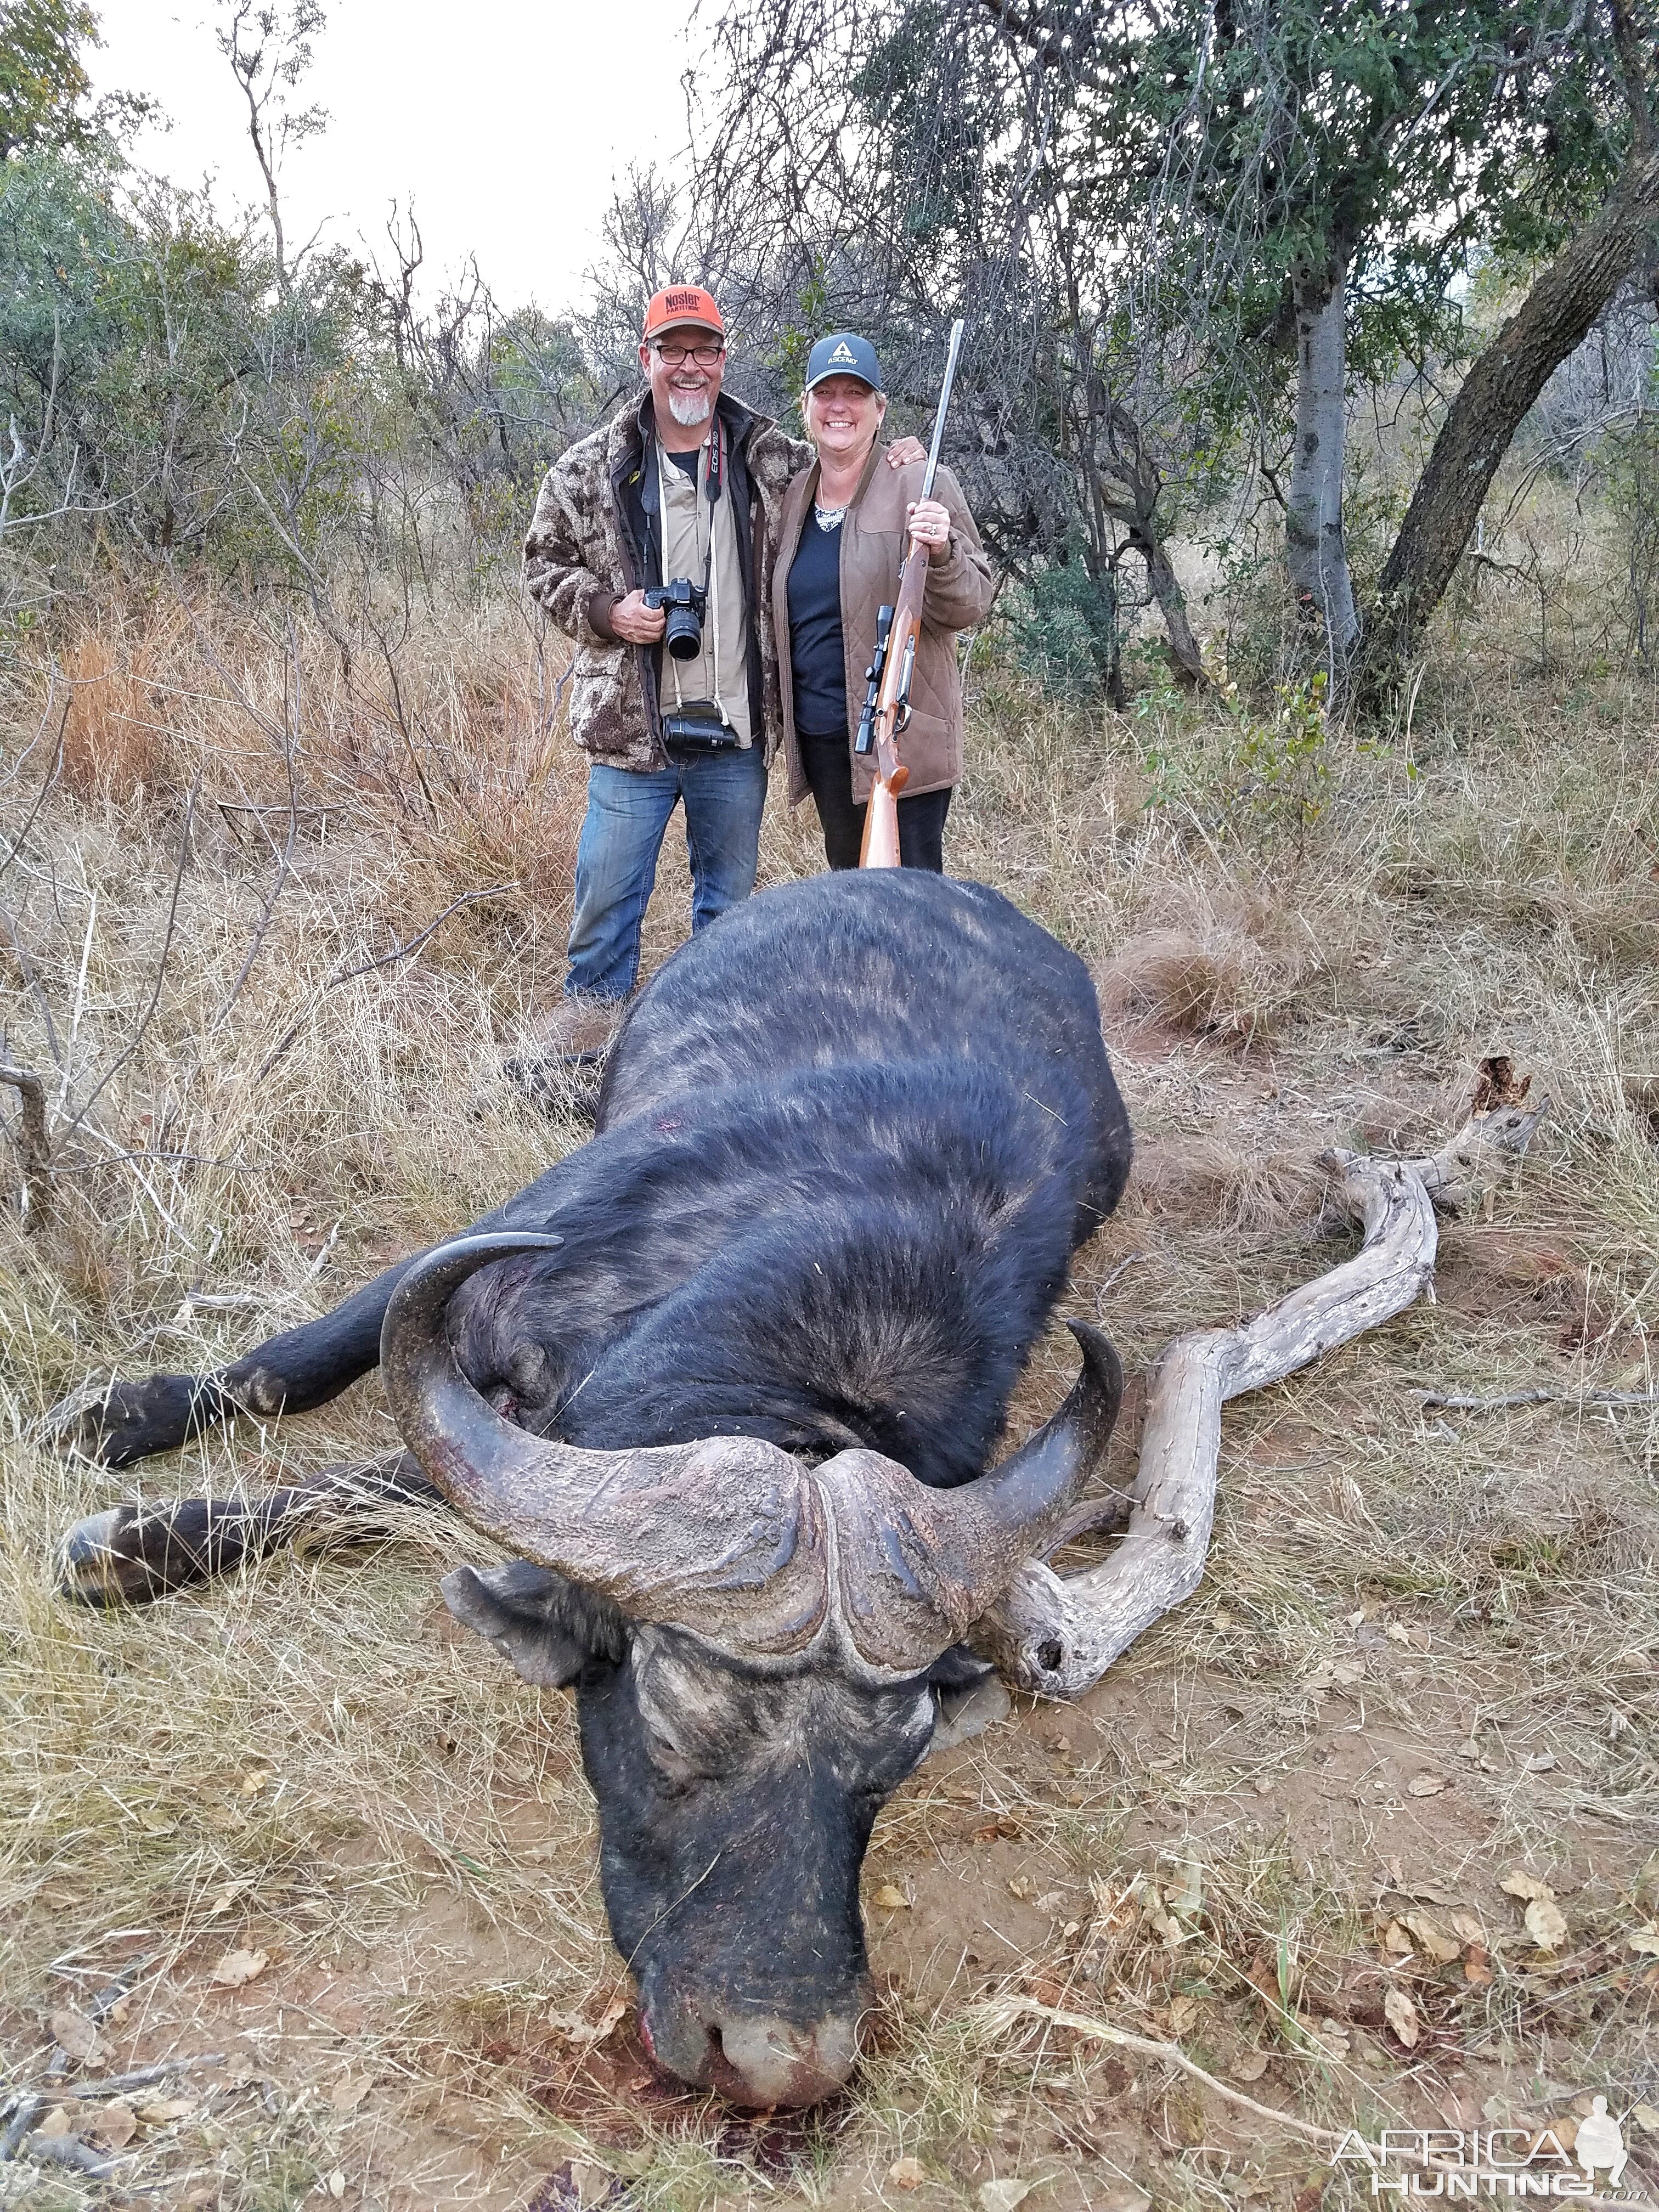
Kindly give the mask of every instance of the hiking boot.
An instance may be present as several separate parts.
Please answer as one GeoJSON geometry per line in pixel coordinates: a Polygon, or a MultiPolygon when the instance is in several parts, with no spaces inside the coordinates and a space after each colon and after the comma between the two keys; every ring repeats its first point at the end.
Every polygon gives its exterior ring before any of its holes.
{"type": "Polygon", "coordinates": [[[574,1082],[580,1071],[601,1069],[626,1007],[627,1000],[570,994],[530,1030],[520,1050],[503,1061],[502,1072],[506,1080],[544,1108],[570,1108],[575,1091],[586,1088],[574,1082]]]}
{"type": "Polygon", "coordinates": [[[586,1066],[603,1058],[608,1052],[626,1008],[627,1000],[571,994],[528,1032],[523,1055],[572,1066],[586,1066]]]}

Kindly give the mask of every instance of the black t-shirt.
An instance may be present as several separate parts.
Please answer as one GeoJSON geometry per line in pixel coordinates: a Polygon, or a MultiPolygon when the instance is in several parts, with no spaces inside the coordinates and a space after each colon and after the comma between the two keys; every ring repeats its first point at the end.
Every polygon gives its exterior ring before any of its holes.
{"type": "Polygon", "coordinates": [[[840,527],[823,531],[809,511],[787,583],[794,719],[798,733],[808,736],[848,735],[848,709],[839,575],[840,527]]]}

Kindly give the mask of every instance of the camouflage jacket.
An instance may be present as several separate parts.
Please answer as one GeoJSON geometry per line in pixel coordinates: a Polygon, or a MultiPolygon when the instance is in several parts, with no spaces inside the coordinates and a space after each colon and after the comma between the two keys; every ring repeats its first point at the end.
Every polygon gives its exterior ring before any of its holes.
{"type": "MultiPolygon", "coordinates": [[[[617,639],[609,627],[609,610],[629,592],[661,580],[641,492],[642,464],[655,428],[649,392],[559,458],[543,482],[525,547],[524,574],[526,589],[574,642],[568,720],[574,740],[591,757],[624,769],[645,771],[664,768],[658,690],[660,647],[637,647],[617,639]]],[[[781,741],[782,723],[771,611],[771,583],[784,492],[793,476],[812,457],[811,450],[724,393],[717,404],[732,446],[730,480],[750,617],[749,670],[751,727],[769,757],[781,741]]]]}

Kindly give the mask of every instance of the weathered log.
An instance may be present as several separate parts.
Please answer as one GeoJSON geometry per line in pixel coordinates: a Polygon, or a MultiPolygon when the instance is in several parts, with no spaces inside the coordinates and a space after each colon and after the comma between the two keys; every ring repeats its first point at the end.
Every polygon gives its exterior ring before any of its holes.
{"type": "Polygon", "coordinates": [[[1422,1161],[1389,1162],[1339,1151],[1325,1155],[1347,1210],[1364,1222],[1364,1242],[1356,1255],[1236,1328],[1197,1330],[1174,1340],[1158,1360],[1151,1384],[1127,1534],[1100,1565],[1062,1579],[1040,1559],[1027,1559],[1016,1580],[975,1626],[969,1640],[1016,1687],[1052,1698],[1073,1698],[1091,1689],[1123,1650],[1166,1612],[1195,1593],[1202,1577],[1215,1506],[1222,1407],[1227,1399],[1282,1379],[1411,1305],[1432,1279],[1437,1241],[1435,1207],[1468,1204],[1523,1152],[1548,1106],[1546,1101],[1529,1114],[1510,1103],[1474,1115],[1448,1145],[1422,1161]]]}
{"type": "Polygon", "coordinates": [[[72,2094],[78,2104],[123,2097],[136,2089],[146,2087],[186,2071],[220,2066],[226,2063],[226,2056],[222,2051],[180,2055],[159,2063],[118,2075],[88,2080],[76,2078],[72,2084],[72,2094]]]}
{"type": "MultiPolygon", "coordinates": [[[[1516,1080],[1507,1058],[1495,1057],[1481,1061],[1473,1108],[1458,1132],[1434,1153],[1406,1163],[1417,1172],[1437,1212],[1456,1215],[1474,1210],[1510,1174],[1550,1106],[1547,1098],[1528,1112],[1522,1104],[1530,1090],[1530,1078],[1516,1080]]],[[[1338,1226],[1352,1214],[1340,1190],[1317,1227],[1338,1226]]]]}
{"type": "Polygon", "coordinates": [[[1431,1202],[1442,1212],[1463,1212],[1478,1204],[1511,1172],[1517,1158],[1524,1154],[1537,1127],[1549,1109],[1547,1098],[1528,1112],[1517,1103],[1501,1104],[1486,1112],[1474,1111],[1458,1133],[1435,1153],[1408,1164],[1419,1176],[1431,1202]]]}

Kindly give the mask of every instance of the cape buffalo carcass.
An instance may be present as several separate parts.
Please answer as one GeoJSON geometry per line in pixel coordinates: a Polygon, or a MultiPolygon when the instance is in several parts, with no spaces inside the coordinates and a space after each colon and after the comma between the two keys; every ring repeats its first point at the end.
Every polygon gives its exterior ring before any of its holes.
{"type": "Polygon", "coordinates": [[[521,1560],[444,1578],[446,1601],[534,1684],[575,1686],[584,1763],[600,1810],[602,1890],[615,1942],[638,1976],[641,2038],[666,2070],[751,2106],[811,2103],[846,2080],[868,1984],[858,1877],[876,1812],[927,1751],[936,1710],[929,1682],[972,1679],[962,1638],[1056,1524],[1105,1447],[1121,1383],[1111,1347],[1084,1328],[1079,1380],[1043,1430],[988,1473],[1015,1382],[1066,1282],[1071,1255],[1118,1200],[1129,1166],[1130,1136],[1082,963],[992,890],[906,870],[827,875],[755,896],[680,950],[635,1003],[611,1054],[591,1139],[460,1239],[391,1269],[325,1318],[274,1339],[211,1378],[162,1376],[84,1391],[51,1417],[58,1443],[126,1463],[244,1410],[267,1417],[319,1405],[379,1359],[408,1453],[374,1480],[301,1489],[261,1501],[120,1507],[79,1524],[64,1547],[68,1586],[96,1599],[153,1595],[284,1539],[315,1504],[438,1492],[521,1560]]]}

